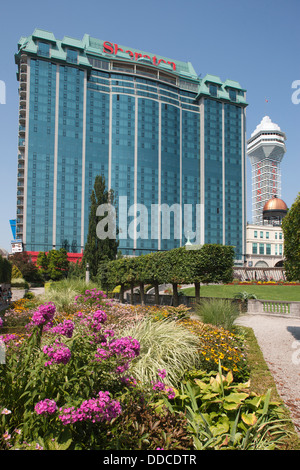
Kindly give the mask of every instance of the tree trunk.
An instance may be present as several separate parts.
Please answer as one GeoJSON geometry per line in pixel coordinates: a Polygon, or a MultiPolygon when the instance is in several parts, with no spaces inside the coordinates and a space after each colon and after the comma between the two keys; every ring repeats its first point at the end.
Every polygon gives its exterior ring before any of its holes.
{"type": "Polygon", "coordinates": [[[196,303],[199,303],[200,299],[200,282],[196,282],[194,283],[195,285],[195,299],[196,303]]]}
{"type": "Polygon", "coordinates": [[[140,283],[140,292],[141,304],[144,305],[145,305],[145,301],[144,288],[144,283],[140,283]]]}
{"type": "Polygon", "coordinates": [[[176,283],[174,283],[172,284],[173,288],[173,302],[175,307],[179,306],[178,305],[178,287],[176,283]]]}
{"type": "Polygon", "coordinates": [[[130,290],[131,301],[130,299],[132,306],[134,303],[134,287],[132,283],[131,286],[131,292],[130,290]]]}
{"type": "Polygon", "coordinates": [[[120,297],[121,304],[122,303],[124,303],[124,286],[125,285],[121,284],[120,297]]]}
{"type": "Polygon", "coordinates": [[[158,305],[159,305],[159,284],[157,283],[156,282],[154,287],[155,289],[155,304],[158,305]]]}

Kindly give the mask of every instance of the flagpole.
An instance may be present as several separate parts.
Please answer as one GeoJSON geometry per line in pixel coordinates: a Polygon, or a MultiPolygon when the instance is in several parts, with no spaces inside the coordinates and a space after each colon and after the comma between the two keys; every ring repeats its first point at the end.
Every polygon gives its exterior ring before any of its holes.
{"type": "Polygon", "coordinates": [[[266,97],[265,99],[265,115],[267,115],[267,104],[269,101],[266,97]]]}

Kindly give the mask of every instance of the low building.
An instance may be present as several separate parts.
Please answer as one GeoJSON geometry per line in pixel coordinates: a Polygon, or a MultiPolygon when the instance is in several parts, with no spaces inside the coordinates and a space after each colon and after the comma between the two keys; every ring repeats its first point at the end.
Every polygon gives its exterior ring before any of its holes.
{"type": "Polygon", "coordinates": [[[287,212],[287,207],[284,201],[275,196],[268,201],[266,203],[263,208],[263,224],[247,224],[246,229],[246,265],[249,267],[280,267],[283,265],[284,251],[284,238],[281,224],[283,219],[287,212]]]}

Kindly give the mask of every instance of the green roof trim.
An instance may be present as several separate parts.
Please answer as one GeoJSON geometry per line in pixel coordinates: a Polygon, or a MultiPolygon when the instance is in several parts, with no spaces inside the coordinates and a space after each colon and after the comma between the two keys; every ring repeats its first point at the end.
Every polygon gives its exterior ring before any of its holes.
{"type": "Polygon", "coordinates": [[[197,74],[191,62],[186,62],[167,58],[158,54],[150,53],[141,50],[94,38],[85,33],[82,40],[66,36],[61,40],[57,40],[52,32],[36,28],[31,36],[26,37],[22,36],[18,43],[18,52],[15,56],[15,61],[18,65],[22,51],[28,54],[41,57],[39,54],[38,42],[42,41],[51,43],[49,59],[60,62],[69,63],[67,59],[67,48],[78,50],[78,63],[71,65],[92,69],[89,57],[105,61],[110,60],[135,63],[142,67],[143,65],[164,72],[170,73],[175,76],[184,81],[189,81],[199,85],[196,99],[200,99],[203,96],[210,96],[214,99],[233,102],[242,106],[247,106],[245,99],[245,91],[237,81],[226,79],[224,83],[217,75],[207,74],[201,79],[197,74]],[[218,89],[217,96],[213,96],[210,91],[210,84],[216,85],[218,89]],[[229,94],[229,89],[233,89],[237,91],[235,101],[231,100],[229,94]]]}

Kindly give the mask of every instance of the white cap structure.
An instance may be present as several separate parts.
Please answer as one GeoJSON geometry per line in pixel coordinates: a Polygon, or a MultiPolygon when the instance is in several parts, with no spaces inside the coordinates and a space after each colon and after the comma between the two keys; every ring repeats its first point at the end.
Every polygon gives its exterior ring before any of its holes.
{"type": "Polygon", "coordinates": [[[274,196],[281,197],[281,182],[280,163],[286,151],[285,143],[286,137],[277,124],[272,122],[269,116],[265,116],[260,123],[255,129],[247,143],[247,151],[252,167],[252,209],[253,223],[258,224],[262,223],[263,215],[263,210],[264,204],[274,196]]]}

